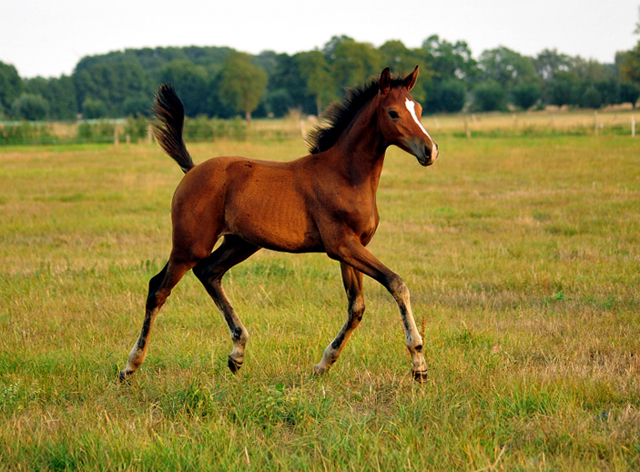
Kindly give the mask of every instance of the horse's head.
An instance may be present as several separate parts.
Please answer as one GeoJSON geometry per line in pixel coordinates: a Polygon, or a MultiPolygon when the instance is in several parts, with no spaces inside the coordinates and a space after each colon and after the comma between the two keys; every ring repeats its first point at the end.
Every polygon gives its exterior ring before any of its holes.
{"type": "Polygon", "coordinates": [[[438,156],[438,147],[420,121],[422,110],[421,105],[415,101],[409,93],[415,84],[418,76],[418,65],[413,72],[399,81],[391,78],[389,68],[385,68],[381,74],[379,85],[379,93],[378,108],[380,129],[388,143],[396,145],[407,152],[416,156],[420,165],[427,166],[433,164],[438,156]]]}

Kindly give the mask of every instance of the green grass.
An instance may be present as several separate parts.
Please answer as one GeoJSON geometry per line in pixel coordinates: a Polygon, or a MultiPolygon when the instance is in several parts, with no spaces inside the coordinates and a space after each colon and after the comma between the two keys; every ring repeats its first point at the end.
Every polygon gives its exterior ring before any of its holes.
{"type": "MultiPolygon", "coordinates": [[[[413,157],[391,148],[377,194],[382,223],[369,249],[408,282],[419,329],[424,332],[429,381],[421,386],[412,381],[399,313],[390,295],[370,279],[364,283],[368,311],[331,373],[317,380],[311,370],[344,321],[346,304],[337,264],[322,255],[291,255],[261,251],[225,277],[226,291],[251,334],[244,366],[235,378],[225,366],[232,345],[222,317],[191,273],[177,286],[158,318],[147,360],[130,386],[115,382],[141,326],[148,279],[161,269],[170,251],[170,200],[182,171],[153,145],[119,146],[14,147],[0,149],[0,469],[21,470],[638,470],[640,464],[640,142],[624,136],[469,139],[440,138],[441,159],[430,169],[420,168],[413,157]]],[[[295,139],[275,142],[219,142],[189,146],[197,162],[214,155],[237,154],[266,159],[286,159],[304,154],[303,144],[295,139]]]]}

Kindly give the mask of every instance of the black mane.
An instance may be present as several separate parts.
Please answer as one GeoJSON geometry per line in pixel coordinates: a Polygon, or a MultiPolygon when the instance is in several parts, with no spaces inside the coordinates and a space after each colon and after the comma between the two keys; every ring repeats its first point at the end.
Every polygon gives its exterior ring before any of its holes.
{"type": "MultiPolygon", "coordinates": [[[[379,79],[374,79],[368,84],[351,89],[346,89],[345,99],[335,102],[328,107],[322,115],[322,118],[325,123],[319,125],[307,136],[306,141],[310,154],[316,154],[325,151],[333,146],[363,106],[376,96],[379,90],[379,79]]],[[[391,81],[391,88],[398,88],[404,85],[404,79],[400,78],[393,78],[391,81]]]]}

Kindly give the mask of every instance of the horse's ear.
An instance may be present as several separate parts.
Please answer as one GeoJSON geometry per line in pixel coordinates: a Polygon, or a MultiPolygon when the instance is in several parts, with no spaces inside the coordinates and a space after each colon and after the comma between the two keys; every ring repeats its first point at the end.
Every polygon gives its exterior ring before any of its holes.
{"type": "Polygon", "coordinates": [[[380,92],[382,95],[386,95],[389,91],[391,87],[391,79],[390,70],[387,66],[382,72],[380,78],[380,92]]]}
{"type": "Polygon", "coordinates": [[[416,65],[416,66],[413,72],[404,79],[403,84],[407,89],[409,91],[413,88],[417,80],[419,72],[419,66],[416,65]]]}

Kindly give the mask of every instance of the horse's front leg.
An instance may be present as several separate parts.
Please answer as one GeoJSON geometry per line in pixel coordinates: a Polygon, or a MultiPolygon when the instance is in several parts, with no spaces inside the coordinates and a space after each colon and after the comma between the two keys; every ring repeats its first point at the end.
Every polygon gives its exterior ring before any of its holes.
{"type": "Polygon", "coordinates": [[[314,367],[315,374],[322,374],[329,370],[332,365],[336,362],[344,348],[349,338],[362,319],[365,309],[363,290],[363,274],[341,261],[341,269],[344,287],[348,298],[348,318],[344,325],[336,337],[328,346],[325,351],[322,359],[319,364],[314,367]]]}
{"type": "Polygon", "coordinates": [[[409,290],[401,278],[382,263],[361,244],[357,238],[353,237],[337,242],[333,247],[329,255],[347,264],[355,269],[373,278],[382,284],[393,296],[399,307],[403,323],[406,344],[412,359],[412,371],[414,379],[420,383],[427,379],[427,368],[423,353],[423,341],[416,326],[412,311],[409,290]]]}

